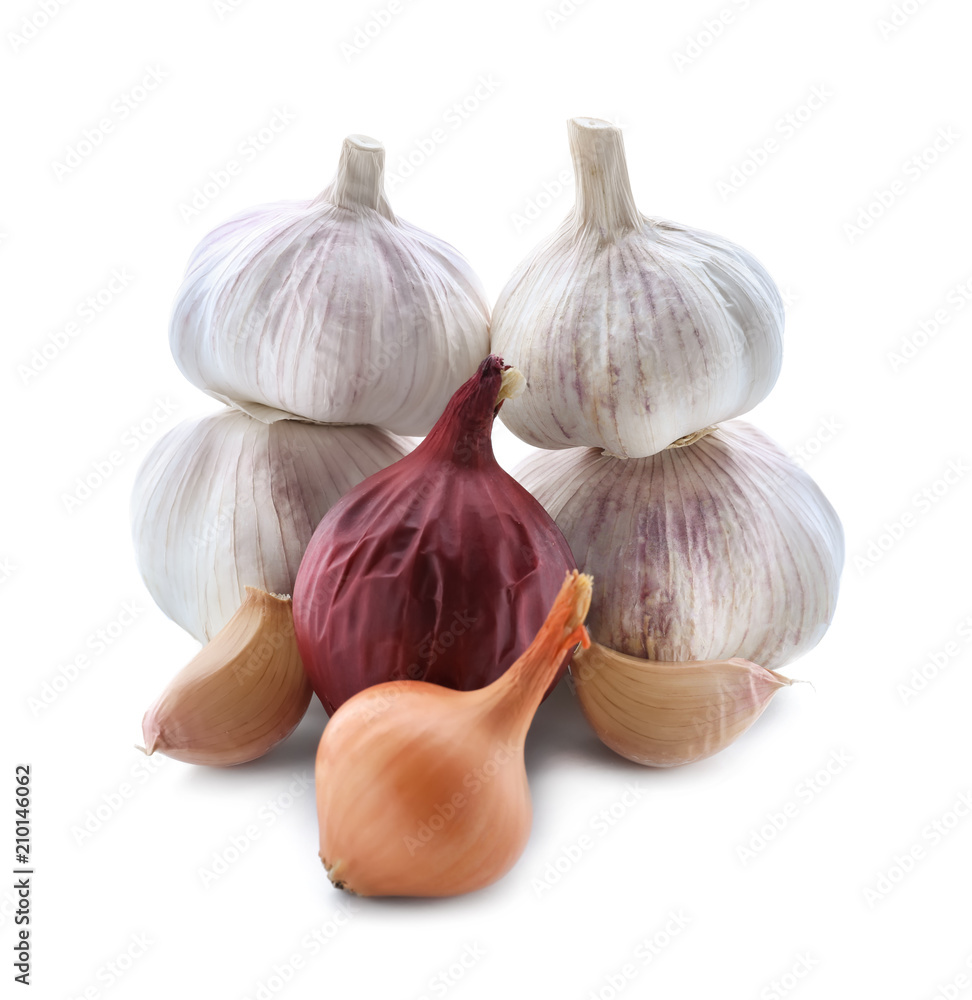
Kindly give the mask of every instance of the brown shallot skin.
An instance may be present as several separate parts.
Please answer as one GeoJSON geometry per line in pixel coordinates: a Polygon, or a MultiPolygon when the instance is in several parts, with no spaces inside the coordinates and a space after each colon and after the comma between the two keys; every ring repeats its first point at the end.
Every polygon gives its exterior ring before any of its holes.
{"type": "Polygon", "coordinates": [[[563,655],[579,643],[586,648],[591,642],[583,623],[590,604],[592,577],[573,571],[567,574],[545,621],[523,655],[495,682],[476,691],[460,692],[421,682],[404,681],[372,686],[345,702],[326,726],[318,748],[315,771],[321,860],[334,886],[362,896],[445,897],[478,890],[496,881],[514,865],[527,844],[533,812],[523,754],[526,734],[552,676],[559,671],[563,655]]]}
{"type": "MultiPolygon", "coordinates": [[[[420,680],[459,690],[476,690],[496,680],[530,644],[559,590],[565,571],[577,568],[565,538],[541,505],[495,462],[490,436],[493,422],[501,404],[506,364],[492,354],[454,395],[432,431],[411,454],[352,488],[322,519],[303,557],[294,588],[295,629],[300,653],[312,685],[329,714],[360,690],[375,684],[399,680],[420,680]]],[[[566,670],[566,657],[547,693],[566,670]]]]}

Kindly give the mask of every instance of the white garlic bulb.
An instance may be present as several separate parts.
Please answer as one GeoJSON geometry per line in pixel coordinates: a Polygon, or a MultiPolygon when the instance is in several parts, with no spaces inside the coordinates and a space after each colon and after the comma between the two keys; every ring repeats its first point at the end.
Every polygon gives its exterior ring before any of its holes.
{"type": "Polygon", "coordinates": [[[409,436],[428,432],[452,395],[489,352],[488,309],[482,287],[465,259],[451,245],[394,216],[384,194],[384,147],[373,139],[355,134],[345,140],[335,180],[313,201],[279,202],[247,210],[207,235],[193,253],[171,317],[170,343],[176,362],[190,383],[264,421],[294,415],[317,422],[378,425],[409,436]]]}
{"type": "Polygon", "coordinates": [[[303,553],[321,517],[353,486],[407,454],[411,444],[375,427],[327,427],[290,420],[263,423],[229,407],[214,415],[182,422],[154,444],[137,473],[131,504],[136,561],[148,591],[163,612],[203,643],[218,633],[242,604],[247,586],[278,594],[290,595],[303,553]]]}
{"type": "Polygon", "coordinates": [[[604,456],[594,449],[537,452],[522,463],[513,475],[541,502],[565,535],[579,567],[597,580],[587,625],[593,640],[619,652],[652,660],[679,661],[745,659],[775,670],[812,648],[821,639],[833,616],[844,555],[843,531],[837,515],[817,485],[765,433],[740,420],[720,426],[688,446],[668,449],[649,458],[625,460],[604,456]]]}
{"type": "Polygon", "coordinates": [[[522,397],[501,410],[501,419],[518,437],[541,448],[596,447],[621,458],[653,455],[687,434],[747,412],[768,394],[780,372],[784,307],[773,281],[752,255],[721,237],[639,214],[632,198],[620,129],[598,119],[574,118],[568,124],[576,187],[575,209],[561,227],[519,266],[501,293],[493,312],[491,349],[524,372],[528,388],[522,397]]]}

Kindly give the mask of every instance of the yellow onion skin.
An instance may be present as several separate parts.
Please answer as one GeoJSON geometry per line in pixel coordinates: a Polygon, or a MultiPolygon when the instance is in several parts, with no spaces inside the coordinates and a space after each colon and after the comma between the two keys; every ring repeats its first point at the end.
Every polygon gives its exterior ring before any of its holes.
{"type": "Polygon", "coordinates": [[[574,570],[567,574],[543,624],[522,656],[497,680],[483,689],[460,692],[419,681],[390,682],[367,688],[345,702],[326,726],[318,748],[315,776],[322,862],[334,886],[364,896],[451,896],[480,889],[496,881],[516,863],[528,840],[533,812],[522,753],[527,731],[551,679],[560,672],[563,655],[591,641],[583,624],[590,602],[592,579],[574,570]]]}
{"type": "Polygon", "coordinates": [[[343,704],[327,727],[317,755],[318,809],[321,827],[321,859],[334,885],[364,896],[449,896],[469,892],[493,883],[511,869],[527,844],[532,822],[532,809],[521,745],[514,746],[493,726],[481,727],[482,702],[468,703],[473,694],[419,682],[394,682],[370,688],[343,704]],[[364,760],[380,780],[353,781],[353,794],[341,775],[344,763],[364,760]],[[422,725],[402,741],[401,719],[422,719],[422,725]],[[385,699],[396,708],[383,713],[380,707],[385,699]],[[456,743],[465,741],[464,753],[456,754],[456,743]],[[502,837],[496,834],[499,821],[503,827],[502,837]]]}

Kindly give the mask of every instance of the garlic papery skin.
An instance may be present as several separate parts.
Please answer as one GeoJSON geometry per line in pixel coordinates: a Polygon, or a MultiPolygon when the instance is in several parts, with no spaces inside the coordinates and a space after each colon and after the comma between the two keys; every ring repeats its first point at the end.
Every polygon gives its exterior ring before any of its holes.
{"type": "Polygon", "coordinates": [[[321,860],[334,886],[365,896],[450,896],[477,890],[497,880],[513,866],[527,843],[533,818],[523,754],[524,741],[535,712],[565,653],[590,641],[583,623],[590,602],[591,578],[572,570],[566,577],[546,619],[528,648],[503,675],[485,688],[460,692],[423,681],[393,681],[367,687],[339,706],[324,731],[315,762],[321,860]]]}
{"type": "Polygon", "coordinates": [[[325,427],[287,419],[267,424],[229,407],[213,415],[181,422],[152,446],[136,476],[131,505],[136,561],[148,591],[162,611],[204,644],[226,624],[242,602],[247,584],[274,593],[291,593],[303,553],[320,519],[351,487],[406,455],[412,448],[407,441],[374,427],[325,427]]]}
{"type": "Polygon", "coordinates": [[[606,747],[637,763],[659,767],[679,766],[709,757],[727,747],[752,726],[778,690],[793,683],[790,679],[744,659],[677,663],[652,661],[624,655],[594,642],[589,648],[575,652],[570,669],[574,689],[586,718],[606,747]]]}
{"type": "Polygon", "coordinates": [[[245,600],[226,625],[173,680],[143,718],[144,752],[150,755],[156,751],[188,763],[227,766],[247,762],[263,755],[297,728],[313,695],[296,647],[290,598],[247,587],[245,600]]]}
{"type": "Polygon", "coordinates": [[[776,670],[818,644],[834,614],[844,553],[843,531],[836,513],[815,482],[764,433],[744,421],[730,421],[685,447],[668,449],[650,458],[624,460],[605,456],[593,449],[539,452],[523,461],[513,474],[540,501],[566,537],[578,565],[599,580],[588,622],[593,641],[633,656],[662,661],[723,660],[740,657],[776,670]]]}
{"type": "Polygon", "coordinates": [[[213,396],[266,421],[294,415],[315,422],[377,425],[405,435],[425,435],[454,393],[488,352],[488,308],[482,287],[465,259],[449,244],[394,216],[384,193],[384,148],[375,140],[356,134],[345,139],[335,180],[315,200],[272,203],[245,211],[208,234],[194,251],[171,316],[170,343],[177,364],[188,380],[213,396]]]}
{"type": "Polygon", "coordinates": [[[747,412],[767,395],[778,377],[782,355],[783,305],[775,284],[752,254],[719,236],[639,214],[632,197],[620,129],[598,119],[576,118],[567,123],[577,191],[574,209],[563,225],[519,266],[499,296],[493,312],[491,348],[524,373],[528,391],[500,414],[503,421],[518,437],[540,448],[596,447],[618,457],[647,457],[660,451],[682,436],[747,412]]]}

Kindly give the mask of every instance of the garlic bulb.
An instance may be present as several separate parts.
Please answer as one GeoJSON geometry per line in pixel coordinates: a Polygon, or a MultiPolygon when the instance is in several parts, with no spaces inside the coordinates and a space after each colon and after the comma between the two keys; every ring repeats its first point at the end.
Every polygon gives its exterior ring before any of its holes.
{"type": "Polygon", "coordinates": [[[745,659],[775,670],[813,647],[824,634],[833,616],[844,552],[842,527],[834,510],[813,480],[761,431],[745,422],[732,420],[684,447],[668,449],[649,458],[624,460],[604,456],[594,449],[540,452],[526,459],[513,473],[549,512],[567,539],[578,565],[599,580],[588,623],[593,640],[619,652],[652,660],[679,661],[745,659]]]}
{"type": "Polygon", "coordinates": [[[410,450],[409,443],[374,427],[325,427],[289,420],[266,424],[231,408],[177,425],[151,448],[138,472],[132,498],[133,535],[138,566],[150,594],[163,612],[204,643],[219,631],[239,607],[247,585],[274,593],[291,594],[302,555],[320,519],[341,496],[368,476],[398,460],[410,450]]]}
{"type": "Polygon", "coordinates": [[[312,691],[297,650],[290,599],[248,587],[242,605],[216,636],[180,671],[144,716],[142,728],[147,756],[157,751],[187,763],[228,766],[259,758],[284,739],[297,727],[310,702],[312,691]]]}
{"type": "Polygon", "coordinates": [[[384,147],[366,136],[352,135],[345,140],[335,180],[314,200],[266,204],[241,213],[206,236],[193,254],[171,318],[170,341],[175,360],[190,382],[217,398],[268,422],[292,414],[316,422],[378,425],[409,436],[427,433],[454,392],[488,352],[488,311],[483,290],[467,262],[451,245],[394,216],[383,192],[384,147]]]}
{"type": "Polygon", "coordinates": [[[781,364],[783,308],[776,286],[759,263],[746,251],[719,236],[639,214],[631,194],[620,129],[598,119],[576,118],[567,123],[577,191],[573,212],[559,229],[519,266],[501,293],[493,312],[491,349],[519,368],[527,378],[528,390],[500,416],[515,435],[540,448],[596,447],[621,458],[653,455],[685,435],[748,411],[766,396],[776,381],[781,364]]]}
{"type": "Polygon", "coordinates": [[[618,754],[638,763],[658,767],[679,766],[709,757],[727,747],[754,724],[779,689],[794,683],[788,678],[741,658],[717,661],[671,663],[635,658],[594,643],[574,654],[571,666],[572,683],[585,716],[603,743],[618,754]]]}

